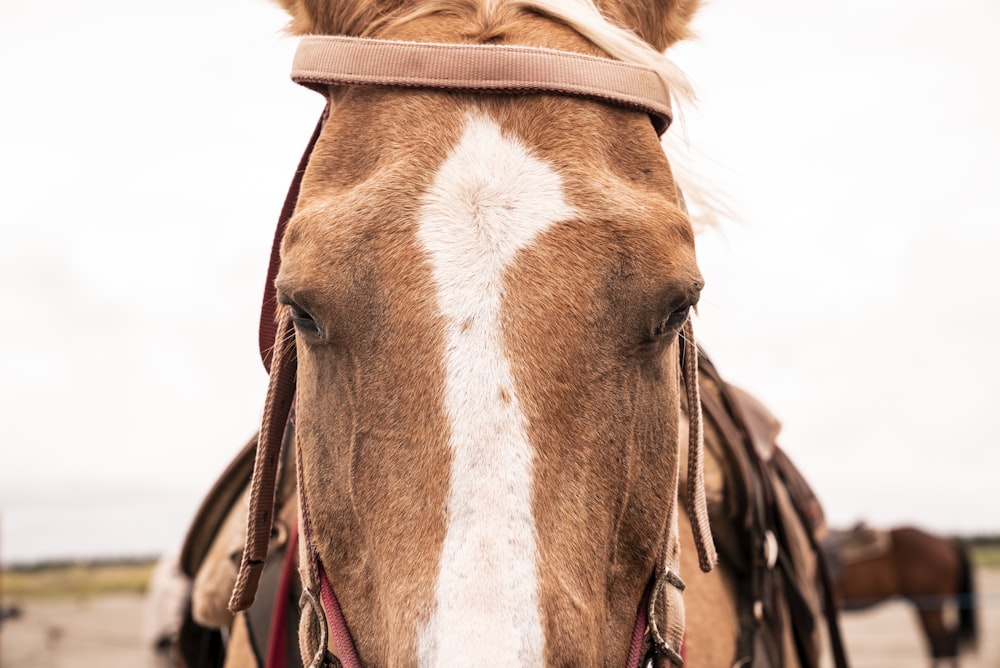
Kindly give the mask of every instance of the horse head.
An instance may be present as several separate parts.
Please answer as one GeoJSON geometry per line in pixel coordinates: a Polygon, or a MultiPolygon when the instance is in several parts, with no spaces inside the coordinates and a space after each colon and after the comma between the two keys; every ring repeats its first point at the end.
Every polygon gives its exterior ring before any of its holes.
{"type": "MultiPolygon", "coordinates": [[[[665,548],[675,553],[677,478],[682,387],[681,340],[702,287],[690,224],[649,114],[589,97],[544,92],[522,95],[376,85],[317,85],[330,99],[329,111],[302,178],[295,211],[284,232],[277,280],[276,368],[295,358],[294,393],[301,515],[308,532],[299,557],[307,591],[329,580],[361,663],[375,665],[612,665],[626,663],[643,597],[667,596],[648,584],[665,548]]],[[[658,53],[684,35],[696,1],[575,0],[343,0],[285,0],[294,32],[408,42],[515,45],[651,65],[663,80],[682,85],[658,53]]],[[[329,622],[321,606],[305,606],[303,646],[310,657],[329,622]]],[[[272,368],[272,399],[282,381],[272,368]]]]}

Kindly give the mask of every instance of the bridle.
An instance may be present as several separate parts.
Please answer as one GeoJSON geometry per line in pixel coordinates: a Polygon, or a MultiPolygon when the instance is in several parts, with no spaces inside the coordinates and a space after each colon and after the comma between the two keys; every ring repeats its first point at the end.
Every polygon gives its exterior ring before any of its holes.
{"type": "MultiPolygon", "coordinates": [[[[568,52],[522,46],[418,43],[335,36],[303,37],[293,64],[292,80],[326,94],[328,86],[417,87],[494,94],[547,93],[587,98],[648,113],[658,136],[667,130],[671,121],[670,93],[654,70],[620,61],[568,52]]],[[[331,109],[328,103],[301,160],[288,193],[277,226],[265,288],[260,327],[260,352],[270,377],[251,486],[246,545],[229,607],[234,612],[245,610],[253,602],[264,563],[272,523],[282,441],[294,402],[297,366],[294,328],[286,310],[277,311],[274,282],[280,265],[279,249],[284,230],[294,212],[300,184],[312,151],[331,109]]],[[[670,506],[653,572],[638,605],[626,666],[634,668],[645,658],[656,665],[684,663],[681,654],[685,623],[680,564],[677,502],[670,506]],[[666,627],[659,627],[657,609],[661,598],[666,627]]],[[[348,668],[360,667],[351,635],[314,544],[301,467],[297,465],[301,532],[306,558],[301,606],[314,614],[308,646],[315,649],[309,666],[319,667],[339,663],[348,668]],[[338,656],[335,660],[326,650],[328,634],[333,637],[338,656]]],[[[689,317],[681,333],[679,366],[689,421],[688,485],[685,501],[702,570],[710,571],[716,560],[705,499],[703,460],[703,433],[698,381],[698,351],[689,317]]]]}

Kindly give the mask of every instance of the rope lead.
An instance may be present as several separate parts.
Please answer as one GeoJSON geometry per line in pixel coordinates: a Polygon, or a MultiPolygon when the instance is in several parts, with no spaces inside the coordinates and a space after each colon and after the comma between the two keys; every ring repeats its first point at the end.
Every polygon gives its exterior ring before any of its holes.
{"type": "Polygon", "coordinates": [[[692,320],[689,315],[682,332],[685,345],[682,348],[682,373],[686,390],[687,410],[689,429],[687,490],[685,507],[691,520],[692,533],[698,554],[700,567],[703,572],[710,572],[718,559],[711,533],[706,500],[704,466],[704,438],[703,419],[698,378],[698,359],[699,351],[695,341],[692,320]]]}

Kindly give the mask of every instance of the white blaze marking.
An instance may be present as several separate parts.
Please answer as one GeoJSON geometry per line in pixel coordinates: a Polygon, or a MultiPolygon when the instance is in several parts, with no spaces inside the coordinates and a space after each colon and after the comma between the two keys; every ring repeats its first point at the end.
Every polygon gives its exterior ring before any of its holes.
{"type": "Polygon", "coordinates": [[[421,667],[488,666],[542,666],[544,639],[539,609],[536,538],[532,506],[533,451],[526,430],[527,421],[520,404],[502,342],[499,314],[504,292],[504,273],[519,249],[529,246],[537,235],[556,222],[571,218],[575,212],[564,200],[561,177],[514,139],[503,137],[497,125],[487,118],[471,117],[461,139],[443,163],[421,205],[418,237],[433,265],[439,307],[447,320],[445,406],[450,422],[451,473],[447,507],[447,525],[431,617],[418,636],[421,667]]]}

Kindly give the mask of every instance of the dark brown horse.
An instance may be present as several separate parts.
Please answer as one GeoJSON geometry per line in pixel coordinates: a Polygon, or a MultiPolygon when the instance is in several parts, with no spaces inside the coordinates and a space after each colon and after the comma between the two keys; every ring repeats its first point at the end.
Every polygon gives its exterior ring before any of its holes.
{"type": "Polygon", "coordinates": [[[915,605],[935,665],[948,661],[957,666],[959,649],[975,647],[977,634],[973,573],[966,549],[956,540],[935,535],[910,527],[902,527],[883,532],[860,528],[847,532],[832,532],[831,545],[837,562],[835,592],[841,609],[847,611],[866,609],[893,598],[902,597],[915,605]],[[958,624],[954,626],[947,623],[944,610],[950,605],[957,607],[958,624]],[[867,532],[867,550],[863,532],[867,532]]]}

